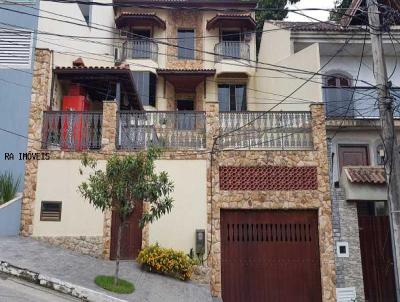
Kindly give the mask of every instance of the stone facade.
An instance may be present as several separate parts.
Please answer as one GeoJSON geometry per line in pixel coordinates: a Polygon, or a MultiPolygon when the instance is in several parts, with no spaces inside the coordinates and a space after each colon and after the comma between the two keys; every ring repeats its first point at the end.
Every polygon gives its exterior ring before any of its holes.
{"type": "Polygon", "coordinates": [[[64,248],[68,249],[87,255],[93,256],[98,258],[102,258],[103,254],[103,236],[77,236],[79,237],[71,236],[47,237],[32,237],[39,240],[44,241],[52,245],[60,246],[64,248]]]}

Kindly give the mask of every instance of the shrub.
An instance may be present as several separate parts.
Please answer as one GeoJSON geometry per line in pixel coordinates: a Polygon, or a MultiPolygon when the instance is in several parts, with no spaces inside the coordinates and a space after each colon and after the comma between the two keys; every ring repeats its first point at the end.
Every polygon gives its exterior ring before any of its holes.
{"type": "Polygon", "coordinates": [[[158,272],[184,281],[190,279],[193,271],[193,265],[195,265],[195,261],[191,259],[181,251],[176,251],[172,249],[163,248],[156,244],[145,248],[140,252],[137,258],[137,262],[142,265],[145,270],[158,272]]]}
{"type": "Polygon", "coordinates": [[[18,190],[19,185],[20,181],[20,178],[14,179],[11,173],[9,172],[4,172],[4,173],[0,175],[0,204],[6,203],[7,202],[11,200],[15,197],[18,190]]]}

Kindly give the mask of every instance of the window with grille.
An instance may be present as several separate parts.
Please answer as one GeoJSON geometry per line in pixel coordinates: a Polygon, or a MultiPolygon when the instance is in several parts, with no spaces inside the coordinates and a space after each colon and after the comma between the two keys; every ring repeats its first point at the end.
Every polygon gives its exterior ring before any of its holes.
{"type": "Polygon", "coordinates": [[[8,66],[14,66],[30,68],[31,64],[32,32],[28,31],[9,29],[0,29],[0,67],[6,68],[8,66]]]}
{"type": "Polygon", "coordinates": [[[193,60],[195,55],[194,52],[195,44],[194,40],[195,31],[193,30],[179,29],[178,32],[178,59],[193,60]]]}
{"type": "Polygon", "coordinates": [[[61,221],[61,216],[62,202],[58,201],[42,201],[41,205],[40,220],[43,221],[61,221]]]}

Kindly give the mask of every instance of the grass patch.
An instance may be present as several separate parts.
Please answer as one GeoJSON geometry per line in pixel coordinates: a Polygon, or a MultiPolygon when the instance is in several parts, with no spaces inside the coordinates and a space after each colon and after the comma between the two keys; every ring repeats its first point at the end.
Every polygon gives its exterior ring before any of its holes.
{"type": "Polygon", "coordinates": [[[118,279],[117,285],[114,284],[114,278],[113,276],[109,276],[99,275],[94,280],[96,284],[97,285],[102,288],[112,292],[124,294],[128,294],[132,293],[135,289],[134,285],[132,283],[122,279],[118,279]]]}

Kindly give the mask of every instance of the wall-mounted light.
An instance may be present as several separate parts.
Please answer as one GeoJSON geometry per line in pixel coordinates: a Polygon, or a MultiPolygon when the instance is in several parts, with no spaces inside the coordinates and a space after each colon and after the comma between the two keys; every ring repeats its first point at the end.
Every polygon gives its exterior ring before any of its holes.
{"type": "Polygon", "coordinates": [[[378,145],[376,149],[377,155],[376,153],[377,159],[377,164],[380,165],[384,165],[385,163],[385,150],[383,145],[381,144],[382,145],[378,145]]]}
{"type": "Polygon", "coordinates": [[[196,254],[199,255],[204,255],[205,251],[205,230],[203,229],[197,229],[196,232],[196,254]]]}

